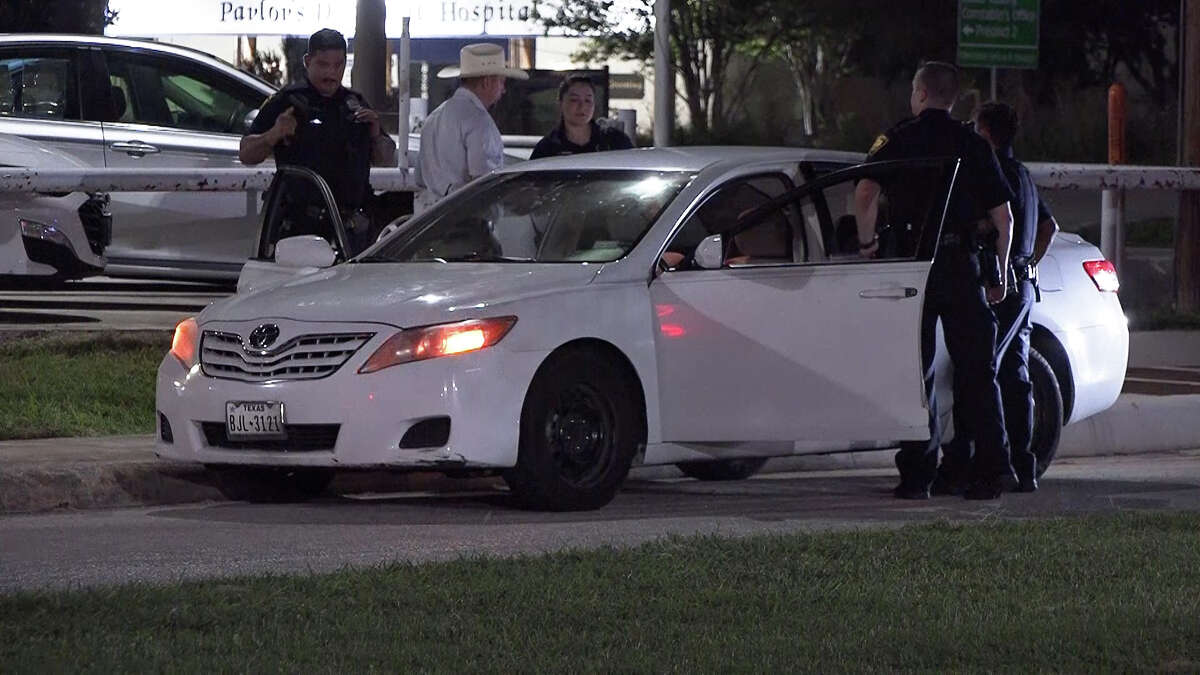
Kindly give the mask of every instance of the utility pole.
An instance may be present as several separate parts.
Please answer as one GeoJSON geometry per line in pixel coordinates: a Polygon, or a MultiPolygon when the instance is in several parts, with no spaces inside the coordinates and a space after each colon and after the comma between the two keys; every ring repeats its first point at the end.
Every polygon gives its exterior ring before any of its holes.
{"type": "Polygon", "coordinates": [[[354,42],[354,60],[351,76],[352,87],[365,96],[370,105],[380,110],[384,102],[387,77],[387,56],[385,23],[386,11],[384,0],[357,0],[356,24],[354,42]]]}
{"type": "Polygon", "coordinates": [[[655,20],[654,33],[654,103],[653,136],[655,147],[665,147],[671,145],[671,136],[674,123],[674,72],[671,66],[670,32],[671,28],[670,0],[655,0],[654,7],[655,20]]]}
{"type": "MultiPolygon", "coordinates": [[[[1183,89],[1183,133],[1181,141],[1183,145],[1183,165],[1200,167],[1200,72],[1195,72],[1200,65],[1200,0],[1186,0],[1182,5],[1180,20],[1184,37],[1183,58],[1179,66],[1180,85],[1183,89]]],[[[1190,313],[1200,312],[1200,191],[1185,191],[1180,193],[1179,215],[1175,241],[1176,311],[1190,313]]]]}

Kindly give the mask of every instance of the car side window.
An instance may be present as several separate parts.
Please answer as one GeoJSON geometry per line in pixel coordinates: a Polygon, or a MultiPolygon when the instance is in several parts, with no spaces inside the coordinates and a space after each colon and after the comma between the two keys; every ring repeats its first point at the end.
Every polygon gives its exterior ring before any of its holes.
{"type": "MultiPolygon", "coordinates": [[[[808,258],[795,258],[796,263],[861,262],[881,262],[932,257],[932,241],[936,238],[954,169],[941,160],[918,162],[864,165],[812,181],[763,211],[741,218],[725,243],[726,250],[737,248],[739,240],[762,228],[774,231],[790,212],[798,212],[802,237],[807,244],[808,258]],[[880,244],[876,257],[867,259],[860,256],[855,191],[862,180],[870,180],[880,186],[875,228],[880,244]]],[[[764,235],[754,239],[762,246],[772,246],[779,251],[781,244],[764,235]]],[[[726,264],[737,264],[726,253],[726,264]]]]}
{"type": "Polygon", "coordinates": [[[112,121],[153,125],[188,130],[235,134],[243,134],[246,115],[260,106],[266,96],[249,87],[181,61],[123,52],[114,52],[107,55],[111,93],[113,102],[112,121]]]}
{"type": "Polygon", "coordinates": [[[325,239],[336,252],[338,262],[345,259],[342,240],[332,214],[331,203],[332,195],[327,200],[328,186],[323,188],[316,182],[322,179],[313,172],[297,167],[286,167],[279,170],[264,196],[265,202],[256,259],[263,261],[274,261],[276,245],[283,238],[302,235],[316,235],[325,239]]]}
{"type": "Polygon", "coordinates": [[[75,80],[73,60],[66,54],[36,56],[36,52],[23,54],[5,52],[0,54],[0,116],[41,119],[64,120],[79,120],[79,108],[72,84],[75,80]]]}
{"type": "MultiPolygon", "coordinates": [[[[727,234],[736,227],[739,217],[786,193],[792,186],[788,179],[778,173],[735,179],[708,196],[703,203],[688,219],[671,241],[663,255],[662,263],[669,269],[696,269],[692,257],[696,248],[703,239],[714,234],[727,234]]],[[[804,259],[807,254],[807,243],[802,230],[796,226],[799,218],[792,208],[782,208],[750,231],[732,235],[725,262],[732,265],[776,264],[804,259]]]]}

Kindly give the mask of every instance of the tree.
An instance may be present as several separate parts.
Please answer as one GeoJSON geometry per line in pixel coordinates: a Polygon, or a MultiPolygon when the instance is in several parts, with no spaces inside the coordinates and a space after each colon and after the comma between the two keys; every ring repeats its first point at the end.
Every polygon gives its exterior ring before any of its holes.
{"type": "MultiPolygon", "coordinates": [[[[671,4],[672,26],[671,36],[672,59],[684,86],[680,94],[688,108],[695,133],[700,137],[721,136],[734,120],[758,68],[769,56],[786,27],[773,20],[776,5],[790,4],[785,0],[673,0],[671,4]],[[728,79],[730,62],[736,55],[745,57],[746,70],[732,88],[728,79]]],[[[590,45],[575,55],[578,60],[593,61],[614,57],[647,62],[653,58],[653,0],[630,0],[620,3],[613,0],[578,0],[564,3],[551,13],[541,8],[539,17],[548,29],[562,29],[567,33],[591,38],[590,45]]]]}
{"type": "Polygon", "coordinates": [[[104,28],[114,20],[116,14],[108,9],[108,0],[59,0],[52,2],[45,0],[3,0],[0,4],[0,31],[21,33],[42,32],[101,34],[104,28]]]}
{"type": "Polygon", "coordinates": [[[854,4],[836,0],[810,0],[809,2],[777,3],[772,21],[783,29],[772,47],[766,47],[768,52],[787,66],[793,80],[802,125],[807,136],[814,136],[831,121],[832,113],[830,106],[833,87],[838,79],[854,72],[856,68],[850,57],[864,29],[866,18],[854,4]]]}

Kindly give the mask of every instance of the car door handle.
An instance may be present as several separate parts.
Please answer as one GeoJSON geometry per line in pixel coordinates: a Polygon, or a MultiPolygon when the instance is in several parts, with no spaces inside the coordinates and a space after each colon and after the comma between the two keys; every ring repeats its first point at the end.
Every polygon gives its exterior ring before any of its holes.
{"type": "Polygon", "coordinates": [[[915,297],[918,293],[918,289],[910,287],[903,287],[901,288],[879,288],[862,290],[858,294],[860,298],[871,299],[903,299],[915,297]]]}
{"type": "Polygon", "coordinates": [[[141,157],[147,154],[155,154],[161,152],[157,147],[140,141],[131,141],[127,142],[113,142],[109,147],[113,150],[123,152],[136,157],[141,157]]]}

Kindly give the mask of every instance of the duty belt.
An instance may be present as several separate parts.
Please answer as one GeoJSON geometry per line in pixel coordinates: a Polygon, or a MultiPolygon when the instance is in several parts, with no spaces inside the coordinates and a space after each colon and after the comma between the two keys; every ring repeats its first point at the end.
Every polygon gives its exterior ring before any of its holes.
{"type": "Polygon", "coordinates": [[[1036,266],[1031,263],[1029,257],[1016,257],[1010,260],[1016,283],[1018,283],[1036,278],[1036,266]]]}

